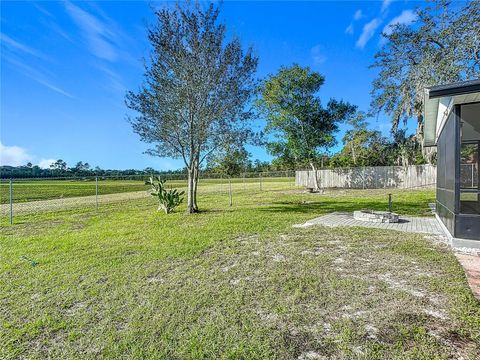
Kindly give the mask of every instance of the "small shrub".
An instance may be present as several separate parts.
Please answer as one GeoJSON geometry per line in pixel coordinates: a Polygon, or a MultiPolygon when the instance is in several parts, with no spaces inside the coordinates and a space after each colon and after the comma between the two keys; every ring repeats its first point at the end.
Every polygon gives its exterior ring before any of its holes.
{"type": "Polygon", "coordinates": [[[163,209],[167,215],[172,212],[175,208],[181,204],[183,200],[184,191],[178,192],[177,189],[167,189],[165,184],[166,180],[156,177],[151,176],[146,182],[147,185],[151,185],[151,195],[159,198],[159,204],[158,211],[163,209]]]}

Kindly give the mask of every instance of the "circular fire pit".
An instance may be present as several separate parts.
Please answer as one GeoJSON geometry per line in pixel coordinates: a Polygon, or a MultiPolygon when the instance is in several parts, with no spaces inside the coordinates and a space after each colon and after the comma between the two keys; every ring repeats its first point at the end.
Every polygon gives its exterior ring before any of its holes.
{"type": "Polygon", "coordinates": [[[399,219],[399,215],[395,213],[386,211],[359,210],[361,211],[354,211],[354,219],[362,221],[382,223],[398,223],[399,219]]]}

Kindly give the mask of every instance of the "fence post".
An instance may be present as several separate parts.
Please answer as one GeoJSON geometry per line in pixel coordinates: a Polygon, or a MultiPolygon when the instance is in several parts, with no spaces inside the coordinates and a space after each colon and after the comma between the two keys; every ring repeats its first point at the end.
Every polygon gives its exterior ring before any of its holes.
{"type": "Polygon", "coordinates": [[[11,177],[9,183],[9,188],[10,206],[10,225],[14,224],[13,223],[13,182],[11,177]]]}
{"type": "Polygon", "coordinates": [[[95,197],[96,203],[96,210],[98,210],[98,176],[96,176],[95,179],[96,187],[95,185],[96,191],[95,197]]]}
{"type": "Polygon", "coordinates": [[[262,174],[260,171],[259,175],[260,181],[260,191],[262,191],[262,174]]]}
{"type": "Polygon", "coordinates": [[[230,202],[230,206],[231,208],[233,204],[232,193],[232,189],[231,178],[229,178],[229,192],[230,202]]]}
{"type": "Polygon", "coordinates": [[[362,176],[363,182],[363,189],[365,189],[365,166],[363,166],[362,176]]]}
{"type": "Polygon", "coordinates": [[[472,162],[471,167],[471,187],[474,188],[474,165],[472,162]]]}
{"type": "Polygon", "coordinates": [[[245,171],[243,174],[243,190],[245,191],[246,190],[245,177],[245,171]]]}

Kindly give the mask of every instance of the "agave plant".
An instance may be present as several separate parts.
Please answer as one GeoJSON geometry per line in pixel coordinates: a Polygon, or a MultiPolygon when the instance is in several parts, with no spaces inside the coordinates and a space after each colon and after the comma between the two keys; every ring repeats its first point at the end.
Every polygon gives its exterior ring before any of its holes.
{"type": "Polygon", "coordinates": [[[167,189],[165,184],[167,180],[162,179],[158,176],[155,177],[151,176],[146,182],[146,184],[151,186],[151,195],[159,198],[159,205],[158,210],[164,209],[165,213],[167,214],[171,213],[174,209],[182,203],[183,199],[184,191],[178,192],[177,189],[167,189]]]}

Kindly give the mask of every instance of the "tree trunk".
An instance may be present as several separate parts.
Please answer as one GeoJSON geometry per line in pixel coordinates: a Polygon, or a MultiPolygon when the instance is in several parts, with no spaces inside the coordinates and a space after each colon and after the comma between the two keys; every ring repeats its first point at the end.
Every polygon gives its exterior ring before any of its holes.
{"type": "Polygon", "coordinates": [[[416,133],[415,137],[417,142],[421,147],[421,151],[424,156],[425,154],[425,150],[423,142],[424,136],[424,132],[423,115],[419,115],[417,118],[417,124],[416,133]]]}
{"type": "Polygon", "coordinates": [[[188,179],[187,202],[187,213],[194,213],[198,212],[198,208],[196,200],[197,183],[198,177],[198,168],[197,170],[194,164],[192,167],[188,169],[188,179]]]}
{"type": "Polygon", "coordinates": [[[193,206],[194,212],[198,212],[197,198],[197,194],[199,175],[199,164],[198,159],[195,164],[194,177],[194,182],[193,201],[193,206]]]}
{"type": "Polygon", "coordinates": [[[319,190],[319,184],[317,171],[315,166],[312,161],[311,163],[310,161],[310,165],[314,174],[314,186],[315,186],[314,190],[317,191],[319,190]]]}
{"type": "Polygon", "coordinates": [[[193,173],[193,169],[188,168],[188,179],[187,198],[187,213],[192,213],[194,212],[193,201],[193,195],[194,191],[193,180],[194,176],[193,173]]]}

